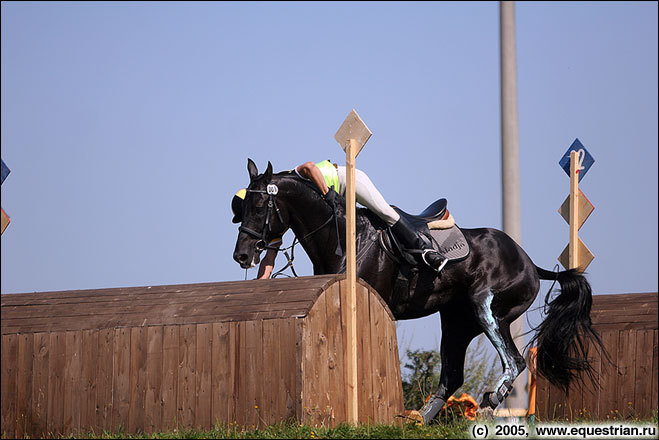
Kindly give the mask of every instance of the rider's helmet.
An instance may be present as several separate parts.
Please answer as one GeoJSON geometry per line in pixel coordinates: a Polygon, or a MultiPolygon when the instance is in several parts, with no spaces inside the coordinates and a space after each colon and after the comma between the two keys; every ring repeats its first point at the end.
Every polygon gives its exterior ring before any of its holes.
{"type": "Polygon", "coordinates": [[[234,216],[232,220],[233,223],[242,223],[242,213],[243,215],[242,205],[246,195],[246,189],[244,188],[238,191],[233,197],[231,204],[232,210],[234,216]]]}

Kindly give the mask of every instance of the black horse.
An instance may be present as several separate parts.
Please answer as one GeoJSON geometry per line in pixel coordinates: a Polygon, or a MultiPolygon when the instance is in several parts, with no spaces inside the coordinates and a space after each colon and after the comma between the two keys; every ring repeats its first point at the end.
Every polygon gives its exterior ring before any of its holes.
{"type": "MultiPolygon", "coordinates": [[[[574,270],[555,273],[537,267],[520,246],[505,233],[491,228],[461,229],[471,249],[466,259],[448,264],[439,274],[428,268],[419,270],[415,289],[411,290],[399,281],[400,261],[391,257],[379,243],[378,236],[387,229],[385,223],[368,209],[358,208],[356,219],[357,276],[363,279],[381,295],[397,319],[413,319],[440,312],[442,328],[440,385],[420,411],[426,423],[433,419],[447,400],[463,383],[463,372],[466,350],[473,338],[484,332],[497,350],[503,368],[502,375],[491,391],[484,394],[481,408],[496,408],[510,392],[514,379],[526,368],[525,360],[516,347],[510,334],[510,324],[532,304],[539,290],[541,280],[558,280],[562,292],[550,302],[547,294],[547,314],[533,339],[538,345],[537,368],[550,382],[564,389],[583,371],[591,371],[585,352],[590,339],[601,348],[601,342],[591,326],[590,311],[592,298],[590,285],[582,275],[574,270]]],[[[345,205],[332,208],[313,185],[289,171],[273,174],[271,163],[261,175],[251,159],[247,161],[250,183],[243,204],[243,217],[233,257],[244,269],[258,264],[260,253],[271,239],[291,228],[311,260],[315,275],[337,273],[345,271],[345,257],[334,251],[345,243],[345,205]]]]}

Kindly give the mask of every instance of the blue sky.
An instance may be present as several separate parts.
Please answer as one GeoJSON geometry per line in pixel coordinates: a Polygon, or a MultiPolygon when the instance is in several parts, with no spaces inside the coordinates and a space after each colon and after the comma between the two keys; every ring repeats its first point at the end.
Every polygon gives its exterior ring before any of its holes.
{"type": "MultiPolygon", "coordinates": [[[[501,227],[498,2],[338,2],[334,3],[216,2],[1,2],[1,156],[12,172],[2,186],[2,206],[12,220],[2,237],[2,293],[242,280],[246,273],[231,259],[238,229],[231,222],[230,197],[248,182],[246,163],[250,156],[263,171],[269,159],[277,172],[310,160],[346,160],[333,135],[350,110],[355,108],[374,134],[357,160],[389,202],[414,213],[443,196],[460,227],[501,227]]],[[[579,138],[596,160],[580,187],[596,208],[579,233],[596,258],[586,272],[596,294],[657,292],[657,150],[657,2],[517,2],[516,23],[522,223],[522,246],[538,266],[552,269],[568,240],[568,226],[556,211],[569,192],[569,179],[557,163],[575,138],[579,138]]],[[[440,337],[437,315],[399,325],[399,344],[413,348],[436,348],[440,337]]],[[[296,272],[306,275],[313,273],[305,254],[298,248],[296,272]]],[[[544,297],[550,283],[543,283],[539,297],[544,297]]]]}

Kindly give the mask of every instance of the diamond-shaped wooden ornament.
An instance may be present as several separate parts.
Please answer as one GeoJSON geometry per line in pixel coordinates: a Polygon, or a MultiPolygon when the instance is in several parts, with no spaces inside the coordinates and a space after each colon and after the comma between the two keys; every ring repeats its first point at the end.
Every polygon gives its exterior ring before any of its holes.
{"type": "MultiPolygon", "coordinates": [[[[594,207],[590,201],[586,197],[581,190],[579,190],[578,205],[578,229],[580,229],[594,209],[594,207]]],[[[559,213],[569,225],[570,221],[570,198],[569,195],[558,210],[559,213]]]]}
{"type": "Polygon", "coordinates": [[[10,222],[10,219],[2,209],[1,211],[1,230],[0,234],[5,232],[3,231],[6,229],[10,222]]]}
{"type": "Polygon", "coordinates": [[[359,153],[372,134],[372,133],[365,124],[354,109],[353,109],[346,118],[335,134],[335,140],[340,144],[344,151],[346,151],[349,145],[350,139],[356,140],[358,144],[358,149],[354,153],[355,158],[359,153]]]}
{"type": "MultiPolygon", "coordinates": [[[[577,270],[580,272],[584,272],[585,270],[595,257],[591,252],[586,246],[581,239],[578,239],[578,247],[577,251],[578,259],[577,270]]],[[[564,250],[558,258],[558,261],[562,264],[565,269],[570,269],[569,264],[569,243],[564,250]]]]}

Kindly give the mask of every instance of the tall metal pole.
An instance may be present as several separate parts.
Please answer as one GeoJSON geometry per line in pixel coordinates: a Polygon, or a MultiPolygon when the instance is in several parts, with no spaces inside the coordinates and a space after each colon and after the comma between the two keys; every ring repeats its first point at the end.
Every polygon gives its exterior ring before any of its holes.
{"type": "MultiPolygon", "coordinates": [[[[502,196],[503,230],[521,246],[521,229],[520,192],[518,126],[516,63],[514,1],[500,1],[501,99],[502,170],[502,196]]],[[[511,408],[526,408],[528,403],[525,389],[526,375],[521,375],[514,383],[514,390],[506,401],[506,407],[511,408]]],[[[511,333],[520,352],[524,345],[523,328],[523,315],[511,324],[511,333]]]]}

